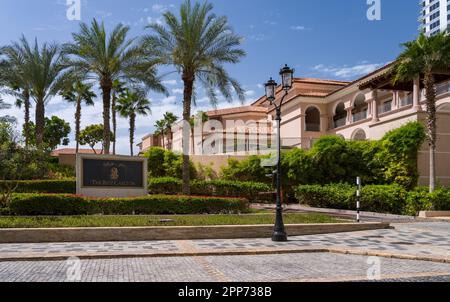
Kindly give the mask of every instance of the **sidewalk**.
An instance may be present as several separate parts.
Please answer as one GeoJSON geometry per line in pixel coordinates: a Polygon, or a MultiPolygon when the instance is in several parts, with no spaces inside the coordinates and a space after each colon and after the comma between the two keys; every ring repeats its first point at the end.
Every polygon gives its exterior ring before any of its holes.
{"type": "Polygon", "coordinates": [[[245,255],[285,254],[300,253],[332,253],[376,256],[394,258],[450,263],[450,223],[444,222],[417,222],[409,223],[394,224],[395,229],[388,229],[346,233],[290,237],[287,243],[275,243],[268,239],[203,240],[159,241],[128,242],[72,243],[24,244],[0,244],[0,261],[31,260],[61,260],[73,256],[88,259],[117,258],[158,257],[193,256],[245,255]]]}

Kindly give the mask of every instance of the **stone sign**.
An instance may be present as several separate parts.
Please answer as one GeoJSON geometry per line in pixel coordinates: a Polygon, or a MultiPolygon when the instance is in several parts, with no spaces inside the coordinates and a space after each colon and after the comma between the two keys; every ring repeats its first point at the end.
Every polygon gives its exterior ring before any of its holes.
{"type": "Polygon", "coordinates": [[[77,194],[80,195],[96,197],[125,197],[144,196],[148,194],[147,187],[147,159],[139,157],[113,156],[101,155],[92,155],[78,154],[76,167],[77,183],[77,194]]]}

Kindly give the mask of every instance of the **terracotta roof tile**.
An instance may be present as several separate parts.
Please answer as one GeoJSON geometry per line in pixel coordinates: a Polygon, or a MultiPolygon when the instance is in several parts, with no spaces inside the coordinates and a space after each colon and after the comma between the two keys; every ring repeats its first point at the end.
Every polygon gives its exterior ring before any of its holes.
{"type": "Polygon", "coordinates": [[[209,111],[206,114],[210,117],[227,115],[234,114],[251,112],[260,113],[267,113],[267,108],[259,106],[245,106],[241,107],[231,108],[225,109],[221,109],[209,111]]]}

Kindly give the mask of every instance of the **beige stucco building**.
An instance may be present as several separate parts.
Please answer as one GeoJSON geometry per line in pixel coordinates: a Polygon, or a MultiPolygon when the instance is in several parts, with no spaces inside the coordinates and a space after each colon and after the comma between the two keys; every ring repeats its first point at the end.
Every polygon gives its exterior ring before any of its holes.
{"type": "MultiPolygon", "coordinates": [[[[286,98],[282,108],[282,123],[281,128],[282,146],[286,148],[300,148],[309,149],[319,137],[326,135],[339,135],[348,140],[376,140],[382,138],[386,132],[412,121],[426,122],[424,91],[420,79],[409,82],[392,84],[391,68],[392,64],[389,64],[353,82],[305,78],[296,78],[292,89],[286,98]]],[[[203,131],[192,131],[190,152],[196,162],[211,162],[218,167],[218,162],[223,163],[227,157],[234,156],[240,157],[253,154],[265,153],[265,149],[261,147],[268,139],[262,133],[269,132],[269,140],[273,132],[274,107],[270,105],[264,95],[251,105],[237,108],[214,110],[206,113],[213,122],[204,125],[203,131]],[[227,136],[233,137],[233,147],[213,146],[213,151],[205,152],[203,147],[211,145],[210,136],[222,133],[224,141],[227,136]]],[[[436,74],[438,134],[437,153],[437,176],[440,184],[450,186],[450,75],[448,71],[436,74]]],[[[420,174],[420,184],[427,184],[429,180],[429,156],[428,147],[425,143],[417,158],[420,174]]],[[[182,152],[182,122],[173,127],[173,150],[182,152]]],[[[142,147],[151,145],[149,136],[141,142],[142,147]]],[[[282,90],[279,87],[277,97],[281,97],[282,90]]]]}

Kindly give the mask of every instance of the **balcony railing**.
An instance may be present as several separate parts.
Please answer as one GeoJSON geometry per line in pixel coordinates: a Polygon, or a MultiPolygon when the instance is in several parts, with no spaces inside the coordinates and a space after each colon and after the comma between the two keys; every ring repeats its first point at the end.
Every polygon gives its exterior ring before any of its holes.
{"type": "Polygon", "coordinates": [[[412,105],[413,103],[413,95],[411,94],[407,96],[405,96],[400,98],[400,103],[401,107],[408,106],[408,105],[412,105]]]}
{"type": "Polygon", "coordinates": [[[392,111],[392,104],[391,102],[387,102],[379,106],[378,107],[378,112],[381,114],[392,111]]]}
{"type": "Polygon", "coordinates": [[[443,83],[436,85],[436,95],[440,95],[445,93],[450,92],[450,82],[447,82],[443,83]]]}
{"type": "Polygon", "coordinates": [[[346,118],[344,117],[345,118],[338,119],[333,122],[334,129],[335,128],[337,128],[342,127],[346,125],[346,118]]]}
{"type": "Polygon", "coordinates": [[[367,119],[367,111],[361,111],[363,112],[355,113],[353,115],[353,122],[361,121],[362,120],[367,119]]]}

